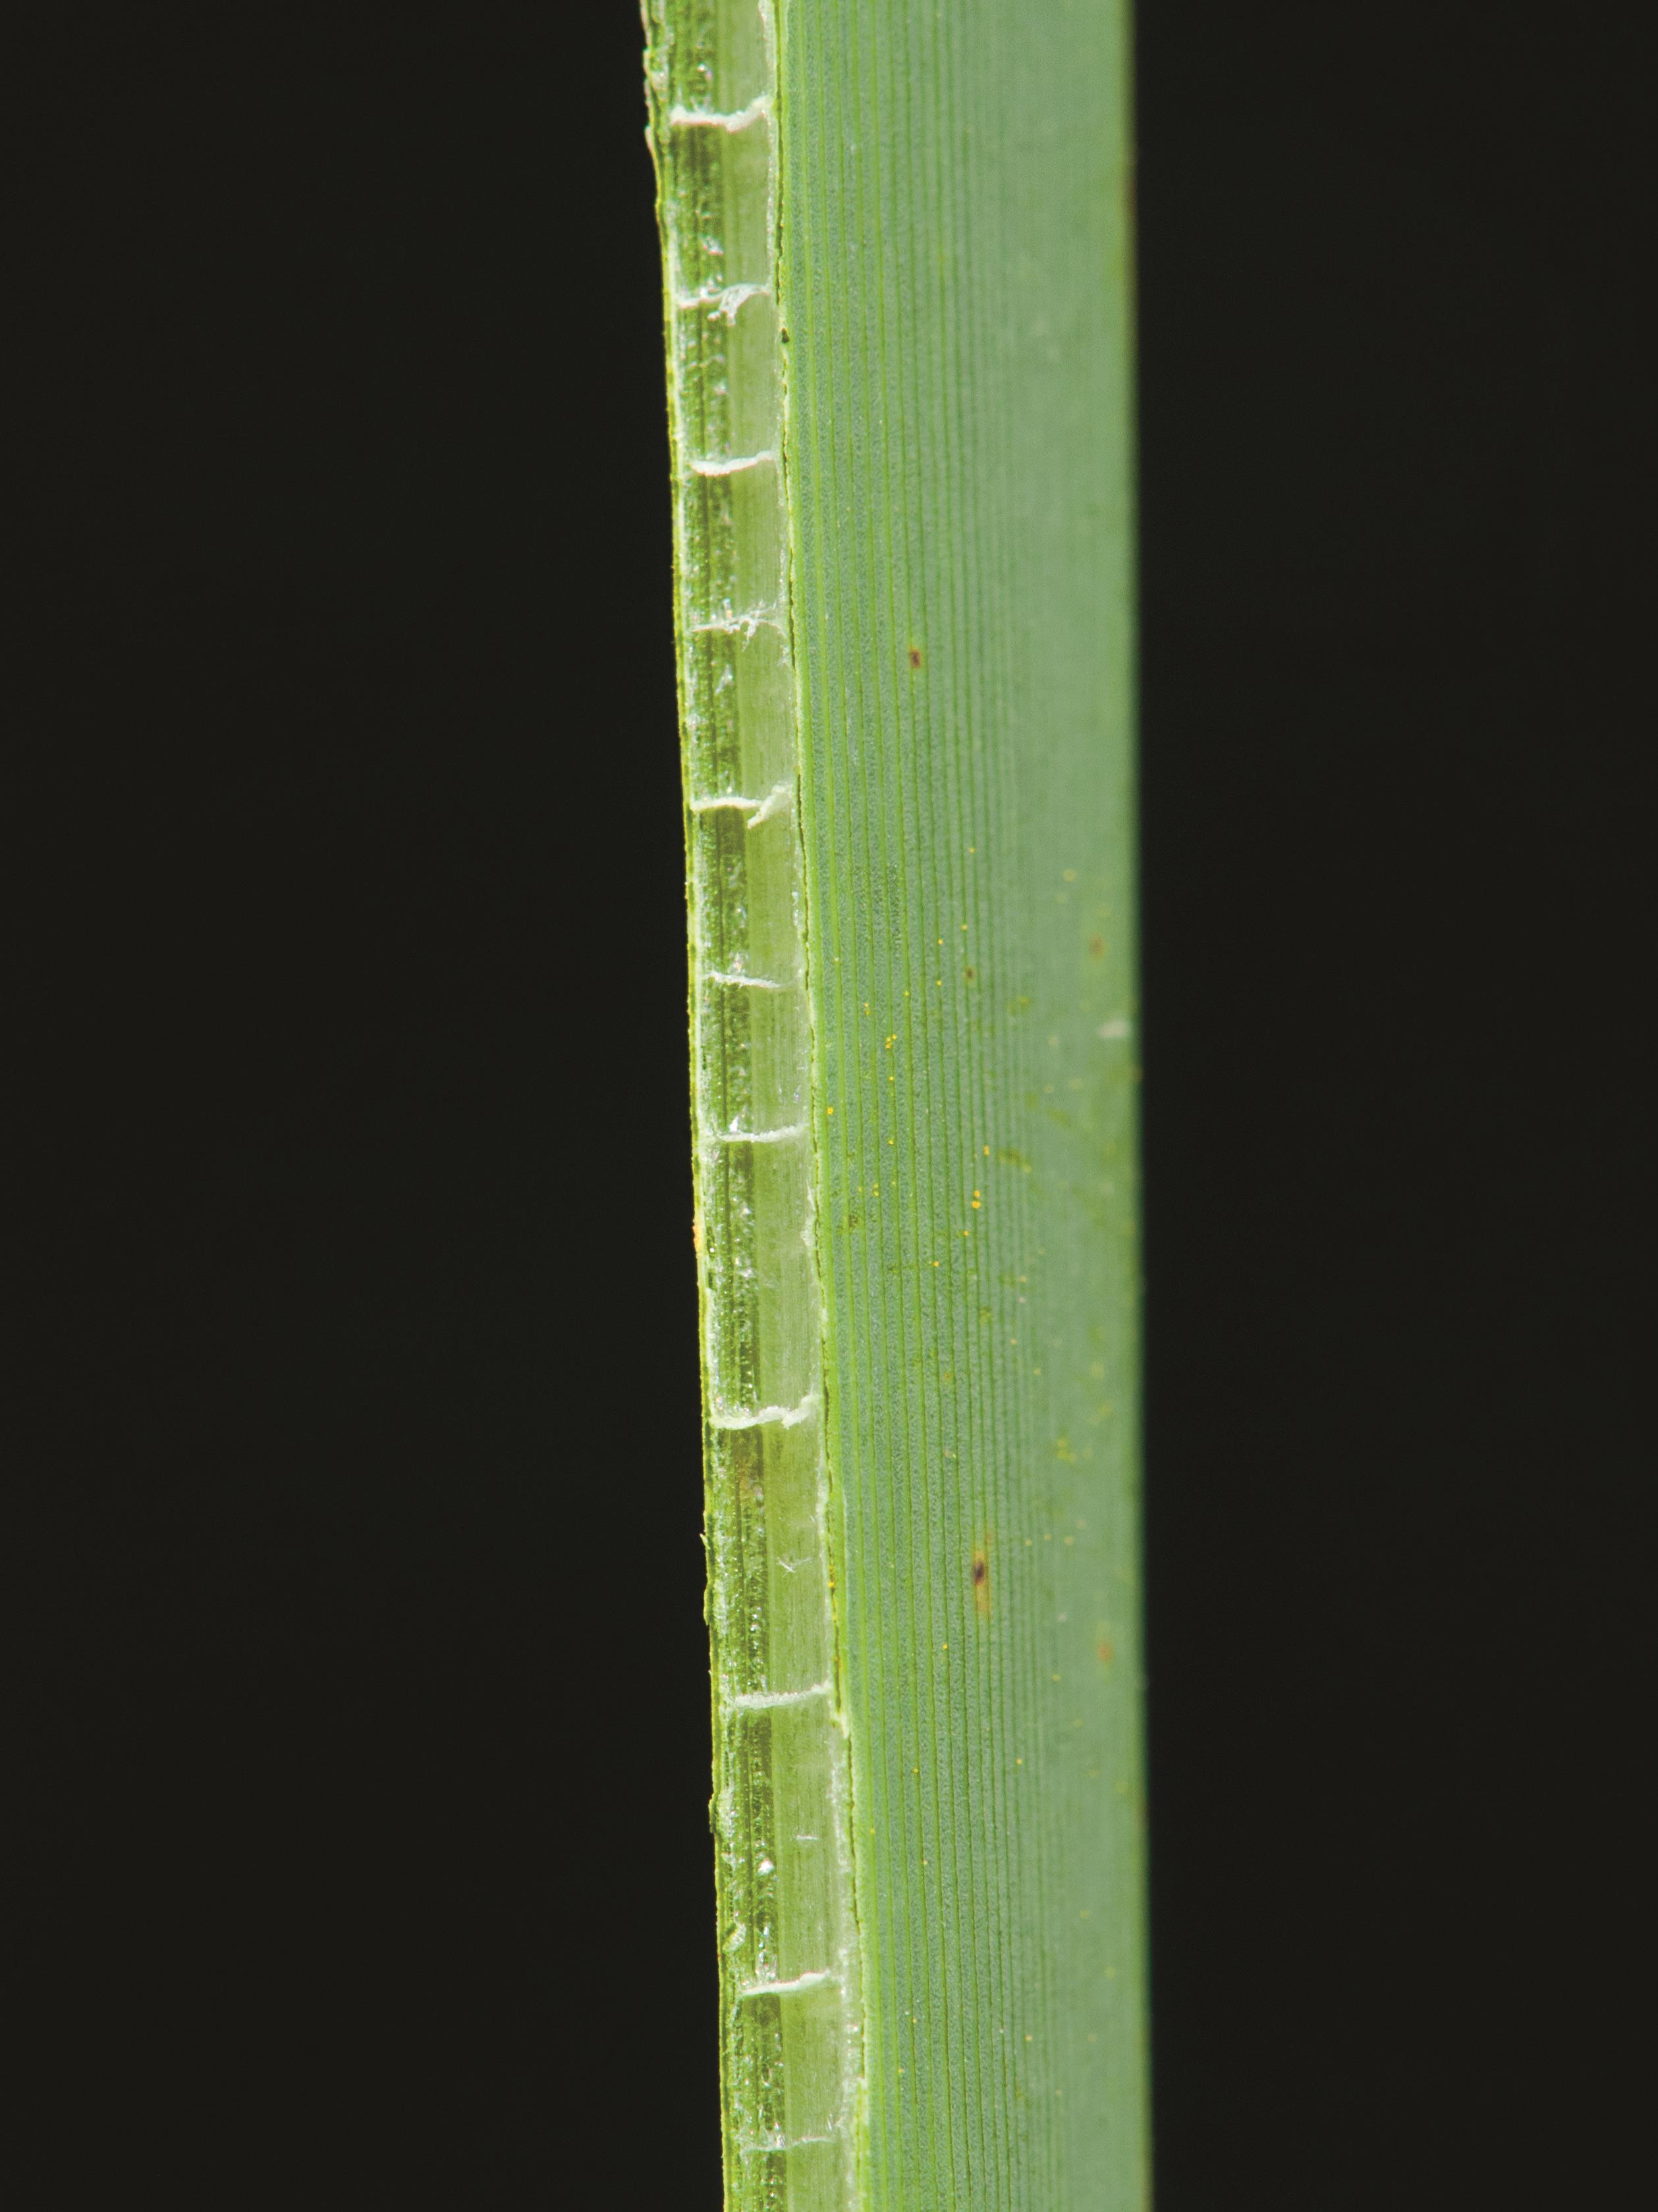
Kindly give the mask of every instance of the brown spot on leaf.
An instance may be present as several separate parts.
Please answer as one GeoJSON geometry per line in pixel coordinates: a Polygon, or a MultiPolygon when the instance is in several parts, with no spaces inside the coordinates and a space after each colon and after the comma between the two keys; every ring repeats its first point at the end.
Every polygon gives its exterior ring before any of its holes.
{"type": "Polygon", "coordinates": [[[972,966],[968,966],[964,969],[965,979],[970,982],[976,981],[976,969],[972,966]]]}
{"type": "Polygon", "coordinates": [[[1096,1655],[1102,1665],[1109,1665],[1114,1658],[1114,1648],[1108,1638],[1102,1636],[1095,1644],[1096,1655]]]}
{"type": "Polygon", "coordinates": [[[923,665],[923,655],[920,648],[913,644],[908,647],[908,663],[911,670],[919,670],[923,665]]]}
{"type": "Polygon", "coordinates": [[[1090,937],[1088,943],[1088,951],[1090,957],[1098,960],[1103,958],[1106,949],[1104,939],[1097,934],[1090,937]]]}
{"type": "Polygon", "coordinates": [[[975,1607],[981,1618],[988,1618],[990,1612],[989,1569],[986,1549],[982,1545],[976,1547],[972,1555],[972,1575],[975,1607]]]}

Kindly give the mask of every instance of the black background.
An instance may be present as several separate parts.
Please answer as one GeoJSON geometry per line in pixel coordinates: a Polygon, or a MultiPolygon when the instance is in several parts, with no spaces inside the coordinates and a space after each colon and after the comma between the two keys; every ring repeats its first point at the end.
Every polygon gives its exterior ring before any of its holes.
{"type": "MultiPolygon", "coordinates": [[[[24,371],[6,437],[11,1270],[21,1346],[5,1491],[9,2000],[23,2027],[11,2201],[31,2209],[140,2195],[180,2206],[717,2203],[710,1848],[665,433],[638,33],[626,1],[96,9],[23,7],[6,36],[11,343],[24,371]]],[[[1149,1589],[1158,2124],[1163,2212],[1596,2200],[1629,2145],[1643,2095],[1620,2014],[1644,1762],[1611,1718],[1643,1628],[1637,756],[1650,722],[1646,358],[1636,339],[1651,266],[1631,217],[1649,185],[1636,9],[1147,0],[1140,11],[1149,1589]]]]}

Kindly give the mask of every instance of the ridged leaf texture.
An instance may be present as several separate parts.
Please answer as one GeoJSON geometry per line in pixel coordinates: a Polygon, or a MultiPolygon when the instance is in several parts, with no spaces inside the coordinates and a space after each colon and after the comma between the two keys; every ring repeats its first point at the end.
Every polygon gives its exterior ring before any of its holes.
{"type": "Polygon", "coordinates": [[[647,75],[664,246],[689,897],[727,2197],[735,2212],[1128,2212],[1147,2198],[1146,2065],[1139,1588],[1135,1087],[1131,180],[1126,19],[1114,0],[647,0],[647,75]]]}

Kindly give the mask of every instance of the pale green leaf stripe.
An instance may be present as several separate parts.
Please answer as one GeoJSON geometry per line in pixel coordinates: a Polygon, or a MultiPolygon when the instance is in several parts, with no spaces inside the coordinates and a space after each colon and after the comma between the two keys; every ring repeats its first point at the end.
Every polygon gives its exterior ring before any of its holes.
{"type": "MultiPolygon", "coordinates": [[[[727,2003],[728,2174],[732,2204],[886,2212],[1125,2212],[1145,2198],[1146,2105],[1137,1565],[1128,63],[1121,10],[1082,0],[784,0],[772,82],[719,83],[723,55],[753,46],[754,0],[661,0],[669,38],[696,25],[715,59],[704,106],[734,125],[686,125],[680,138],[722,142],[727,212],[741,228],[737,164],[762,149],[786,377],[779,434],[791,712],[748,686],[750,743],[789,722],[786,773],[812,1056],[802,1101],[814,1260],[808,1277],[744,1276],[759,1335],[817,1316],[812,1411],[789,1436],[813,1434],[834,1593],[834,1680],[818,1709],[841,1726],[749,1756],[751,1808],[811,1796],[851,1832],[851,1896],[795,1887],[777,1900],[776,1940],[813,1928],[823,1978],[785,2000],[759,2071],[741,2002],[727,2003]],[[829,2122],[762,2160],[733,2140],[747,2083],[829,2122]],[[801,2001],[842,2009],[815,2037],[788,2019],[801,2001]]],[[[781,915],[747,845],[722,874],[698,862],[692,787],[693,939],[708,944],[711,916],[781,915]]],[[[704,1310],[741,1303],[726,1260],[776,1200],[756,1190],[713,1218],[704,1166],[704,1310]]],[[[741,1571],[716,1434],[709,1476],[717,1682],[723,1605],[741,1571]]],[[[735,515],[687,525],[682,470],[680,568],[744,556],[765,534],[735,515]]],[[[759,1910],[755,1858],[722,1840],[722,1942],[759,1910]]],[[[667,150],[657,96],[666,233],[689,234],[683,156],[667,150]]],[[[767,1649],[775,1667],[808,1631],[783,1621],[771,1577],[767,1649]]],[[[696,671],[686,677],[687,758],[699,760],[696,671]]],[[[682,422],[697,374],[680,349],[682,422]]]]}

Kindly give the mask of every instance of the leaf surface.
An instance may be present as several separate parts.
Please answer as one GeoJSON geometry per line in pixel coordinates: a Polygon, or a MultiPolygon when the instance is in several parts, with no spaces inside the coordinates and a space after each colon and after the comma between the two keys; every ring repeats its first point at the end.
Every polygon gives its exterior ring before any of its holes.
{"type": "Polygon", "coordinates": [[[1126,26],[1114,3],[785,0],[776,21],[753,0],[651,0],[649,63],[667,275],[691,905],[729,2203],[814,2212],[1119,2212],[1145,2199],[1146,2103],[1138,1596],[1130,227],[1126,26]]]}

